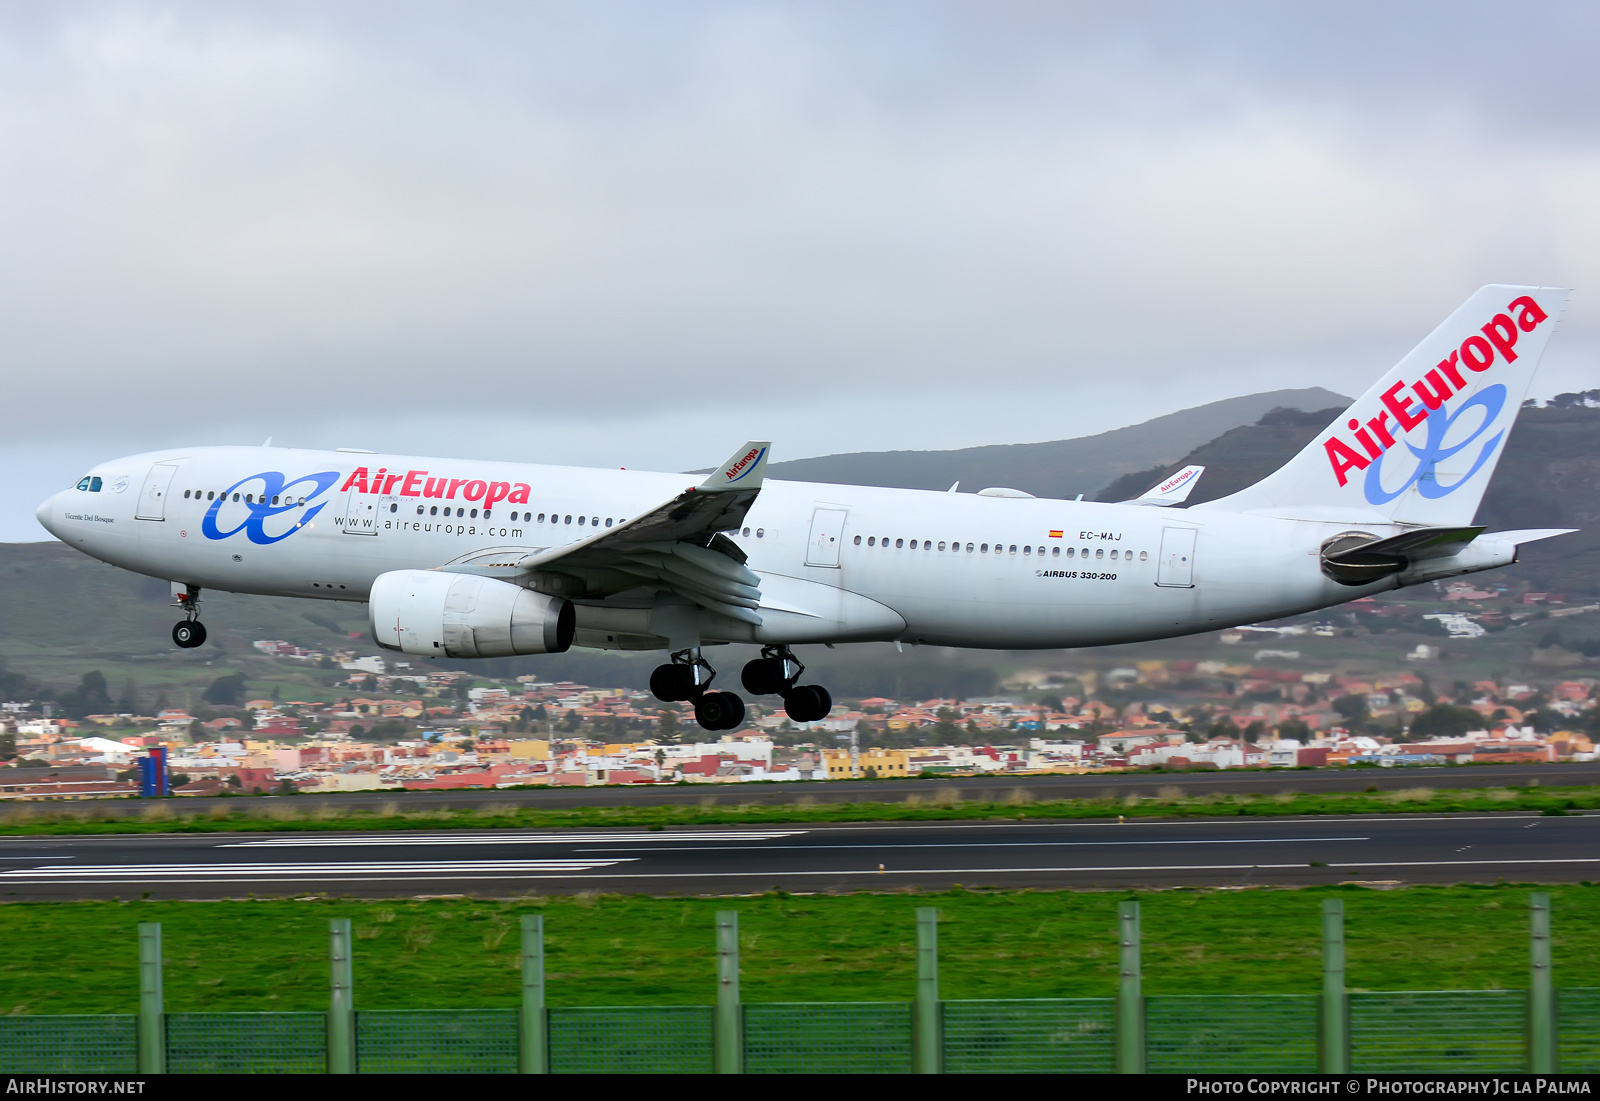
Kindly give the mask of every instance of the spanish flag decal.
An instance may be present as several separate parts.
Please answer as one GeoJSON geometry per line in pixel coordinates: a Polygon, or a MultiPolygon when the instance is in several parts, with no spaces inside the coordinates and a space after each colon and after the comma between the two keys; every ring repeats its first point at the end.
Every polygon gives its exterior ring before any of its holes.
{"type": "Polygon", "coordinates": [[[1062,538],[1064,533],[1060,530],[1052,530],[1048,533],[1050,538],[1062,538]]]}

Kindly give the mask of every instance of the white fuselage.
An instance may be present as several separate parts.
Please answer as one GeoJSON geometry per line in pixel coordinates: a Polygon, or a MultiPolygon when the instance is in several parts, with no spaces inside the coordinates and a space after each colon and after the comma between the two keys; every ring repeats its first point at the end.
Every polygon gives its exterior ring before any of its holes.
{"type": "MultiPolygon", "coordinates": [[[[734,539],[761,580],[763,629],[729,622],[707,630],[705,640],[807,643],[888,640],[983,648],[1075,647],[1174,636],[1308,611],[1397,586],[1394,577],[1362,588],[1337,584],[1319,570],[1319,546],[1349,524],[1198,510],[768,480],[734,539]]],[[[39,521],[62,541],[96,558],[136,572],[202,588],[254,594],[363,601],[378,575],[401,569],[429,569],[499,548],[525,553],[563,546],[662,504],[698,479],[675,474],[272,448],[215,447],[147,453],[102,464],[80,488],[64,490],[39,507],[39,521]],[[368,472],[368,492],[345,488],[358,467],[368,472]]],[[[623,612],[578,601],[579,644],[604,645],[623,612]]]]}

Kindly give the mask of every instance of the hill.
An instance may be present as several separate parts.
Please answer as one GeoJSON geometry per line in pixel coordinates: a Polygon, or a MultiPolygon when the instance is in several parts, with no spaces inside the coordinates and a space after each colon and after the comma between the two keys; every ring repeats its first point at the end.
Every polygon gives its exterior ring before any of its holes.
{"type": "Polygon", "coordinates": [[[1134,499],[1184,465],[1201,464],[1207,468],[1186,503],[1195,504],[1220,498],[1255,483],[1279,467],[1311,441],[1347,407],[1340,405],[1313,412],[1283,407],[1271,410],[1254,424],[1234,428],[1194,449],[1176,463],[1155,466],[1117,478],[1093,499],[1113,502],[1134,499]]]}
{"type": "Polygon", "coordinates": [[[1273,409],[1314,410],[1337,404],[1342,410],[1351,400],[1319,388],[1267,392],[1223,400],[1088,437],[1031,444],[996,445],[944,451],[903,451],[848,453],[774,463],[768,475],[783,479],[943,491],[958,480],[967,492],[991,486],[1011,487],[1042,497],[1067,498],[1085,494],[1123,474],[1173,462],[1191,450],[1236,427],[1251,424],[1273,409]]]}

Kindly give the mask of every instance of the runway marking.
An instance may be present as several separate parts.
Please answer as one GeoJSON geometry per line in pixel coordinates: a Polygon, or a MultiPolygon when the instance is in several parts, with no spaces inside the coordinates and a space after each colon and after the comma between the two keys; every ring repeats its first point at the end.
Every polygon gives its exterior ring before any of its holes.
{"type": "MultiPolygon", "coordinates": [[[[161,867],[161,883],[201,883],[252,875],[255,882],[293,882],[314,879],[374,880],[381,883],[437,879],[443,875],[462,880],[668,880],[693,878],[764,879],[779,877],[834,877],[985,875],[1057,873],[1223,872],[1306,870],[1308,865],[1297,863],[1127,866],[938,868],[908,869],[763,870],[751,871],[656,873],[644,872],[589,872],[585,868],[608,867],[625,861],[586,862],[572,861],[481,861],[460,866],[402,862],[387,866],[410,874],[383,874],[380,864],[353,876],[348,872],[370,866],[346,864],[294,865],[197,865],[161,867]],[[219,866],[237,869],[224,875],[212,874],[219,866]]],[[[151,876],[148,865],[37,869],[32,873],[18,872],[0,873],[0,878],[23,882],[34,878],[85,883],[126,883],[131,876],[151,876]]],[[[1600,857],[1521,860],[1342,862],[1337,866],[1358,869],[1413,867],[1600,864],[1600,857]]]]}
{"type": "Polygon", "coordinates": [[[463,861],[422,862],[415,861],[319,863],[253,863],[213,864],[45,866],[31,869],[0,872],[0,879],[82,879],[91,876],[129,878],[162,878],[181,875],[197,875],[210,878],[285,875],[300,877],[340,876],[349,878],[382,877],[392,874],[423,873],[431,875],[457,875],[481,870],[489,872],[580,872],[630,861],[637,858],[619,859],[463,861]]]}
{"type": "Polygon", "coordinates": [[[460,835],[451,833],[391,836],[355,835],[335,837],[280,837],[219,844],[217,848],[264,848],[365,846],[527,844],[561,844],[591,842],[660,842],[694,840],[759,841],[802,835],[806,830],[696,832],[635,832],[608,834],[588,832],[557,835],[493,834],[460,835]]]}
{"type": "MultiPolygon", "coordinates": [[[[831,849],[911,849],[1043,847],[1096,847],[1115,846],[1259,844],[1370,841],[1370,837],[1313,837],[1308,838],[1136,840],[1112,841],[971,842],[897,844],[893,842],[846,844],[788,845],[763,846],[758,852],[789,851],[817,851],[831,849]]],[[[678,846],[666,849],[638,850],[627,849],[611,851],[687,852],[708,851],[749,851],[736,846],[678,846]]]]}

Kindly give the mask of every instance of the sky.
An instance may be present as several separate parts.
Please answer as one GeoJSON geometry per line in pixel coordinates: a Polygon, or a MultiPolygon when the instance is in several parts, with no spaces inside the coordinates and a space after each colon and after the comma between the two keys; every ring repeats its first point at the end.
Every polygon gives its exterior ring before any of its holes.
{"type": "Polygon", "coordinates": [[[860,450],[951,447],[1070,438],[1238,394],[1312,385],[1359,394],[1481,284],[1526,283],[1577,288],[1533,387],[1536,395],[1600,387],[1600,10],[1583,3],[898,3],[407,3],[28,3],[0,0],[0,462],[0,542],[45,539],[33,509],[97,461],[159,447],[262,443],[673,470],[711,466],[748,438],[773,439],[775,459],[860,450]]]}

